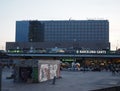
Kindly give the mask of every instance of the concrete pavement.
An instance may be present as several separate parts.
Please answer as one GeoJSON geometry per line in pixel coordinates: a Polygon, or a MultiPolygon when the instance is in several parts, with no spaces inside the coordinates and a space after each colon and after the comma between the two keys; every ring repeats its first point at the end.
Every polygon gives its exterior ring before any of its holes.
{"type": "Polygon", "coordinates": [[[85,91],[97,89],[103,88],[116,86],[120,86],[120,75],[116,74],[118,75],[113,76],[111,72],[82,72],[65,71],[61,71],[61,75],[62,77],[61,79],[57,79],[55,85],[52,84],[52,80],[50,81],[39,83],[28,84],[26,83],[14,83],[13,80],[7,79],[5,78],[9,76],[10,76],[10,71],[6,70],[4,72],[3,70],[2,83],[2,91],[85,91]]]}

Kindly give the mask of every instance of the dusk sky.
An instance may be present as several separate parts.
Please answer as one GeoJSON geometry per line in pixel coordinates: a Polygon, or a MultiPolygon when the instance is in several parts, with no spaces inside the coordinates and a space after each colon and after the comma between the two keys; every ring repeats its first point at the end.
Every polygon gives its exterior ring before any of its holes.
{"type": "Polygon", "coordinates": [[[105,19],[109,20],[110,29],[110,37],[111,49],[116,49],[116,47],[120,48],[120,0],[0,0],[0,49],[5,49],[5,42],[14,42],[15,40],[15,25],[17,20],[69,20],[70,18],[73,20],[85,20],[92,19],[96,20],[97,19],[101,20],[102,19],[107,20],[105,19]]]}

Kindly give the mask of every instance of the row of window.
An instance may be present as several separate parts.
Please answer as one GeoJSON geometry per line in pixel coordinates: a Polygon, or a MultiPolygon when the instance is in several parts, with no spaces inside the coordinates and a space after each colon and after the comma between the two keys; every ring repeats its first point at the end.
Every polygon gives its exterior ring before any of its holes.
{"type": "Polygon", "coordinates": [[[92,38],[97,38],[95,37],[101,38],[105,38],[105,39],[109,37],[103,35],[99,36],[101,35],[92,35],[94,36],[88,35],[52,35],[50,36],[45,36],[48,37],[57,37],[55,38],[59,37],[62,38],[60,37],[64,37],[68,38],[66,37],[70,38],[74,37],[79,38],[87,38],[85,37],[89,38],[87,37],[92,38]]]}
{"type": "Polygon", "coordinates": [[[98,28],[96,29],[103,28],[108,28],[108,26],[82,26],[78,25],[80,26],[45,26],[46,29],[52,28],[56,28],[56,29],[61,28],[65,29],[63,28],[69,28],[67,29],[71,28],[75,28],[79,29],[84,28],[98,28]]]}
{"type": "Polygon", "coordinates": [[[76,36],[80,35],[84,35],[82,36],[87,35],[92,35],[90,36],[95,35],[99,36],[97,35],[103,36],[101,35],[107,36],[109,34],[106,32],[76,32],[70,31],[72,32],[50,32],[44,33],[46,37],[47,36],[58,35],[56,36],[61,35],[78,35],[76,36]]]}
{"type": "Polygon", "coordinates": [[[45,31],[79,31],[77,32],[82,31],[108,31],[108,29],[106,28],[47,28],[49,29],[45,29],[45,31]]]}
{"type": "Polygon", "coordinates": [[[58,26],[65,25],[63,26],[67,25],[71,26],[72,25],[83,25],[81,26],[89,25],[93,26],[100,25],[104,25],[108,26],[110,24],[107,22],[46,22],[48,23],[43,23],[47,26],[58,26]]]}
{"type": "Polygon", "coordinates": [[[102,40],[107,40],[109,39],[105,36],[100,37],[96,36],[93,37],[89,36],[76,36],[78,37],[74,36],[54,36],[50,37],[52,36],[48,36],[46,37],[45,38],[45,39],[50,40],[60,40],[58,39],[63,40],[75,40],[73,39],[80,40],[87,40],[85,39],[90,40],[99,40],[97,39],[102,40]]]}
{"type": "MultiPolygon", "coordinates": [[[[54,42],[59,41],[65,41],[63,42],[68,41],[66,42],[70,41],[74,41],[75,42],[74,40],[68,39],[63,39],[57,38],[59,39],[55,38],[52,39],[48,38],[50,39],[45,39],[46,42],[51,41],[56,41],[54,42]]],[[[76,41],[89,41],[87,42],[92,41],[100,41],[104,42],[105,41],[109,41],[107,40],[97,38],[99,39],[93,39],[85,38],[87,39],[82,40],[84,39],[77,39],[76,41]]]]}
{"type": "Polygon", "coordinates": [[[87,35],[85,34],[92,35],[106,35],[104,36],[108,35],[108,34],[107,30],[106,32],[101,32],[93,31],[95,32],[86,31],[88,32],[80,31],[82,32],[72,31],[69,32],[65,31],[56,31],[54,32],[50,31],[52,32],[48,31],[50,32],[45,32],[43,33],[47,35],[45,36],[54,35],[70,35],[74,34],[81,35],[87,35]]]}

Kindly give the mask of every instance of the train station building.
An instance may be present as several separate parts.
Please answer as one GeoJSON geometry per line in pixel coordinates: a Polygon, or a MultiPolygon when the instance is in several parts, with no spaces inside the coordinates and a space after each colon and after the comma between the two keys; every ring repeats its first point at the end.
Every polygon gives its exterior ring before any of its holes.
{"type": "Polygon", "coordinates": [[[7,42],[6,45],[6,50],[10,52],[15,52],[13,51],[19,50],[19,52],[25,52],[32,49],[34,52],[38,52],[38,53],[42,50],[47,50],[53,48],[60,48],[66,50],[64,51],[71,50],[110,50],[109,33],[109,21],[107,20],[49,20],[45,21],[35,20],[31,20],[29,21],[25,20],[23,21],[16,21],[16,29],[15,42],[7,42]]]}

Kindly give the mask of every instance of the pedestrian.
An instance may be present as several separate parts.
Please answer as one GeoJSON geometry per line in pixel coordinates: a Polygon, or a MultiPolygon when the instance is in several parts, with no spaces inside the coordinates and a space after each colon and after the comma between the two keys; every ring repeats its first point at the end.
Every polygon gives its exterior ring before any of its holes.
{"type": "Polygon", "coordinates": [[[115,74],[116,71],[114,65],[111,69],[112,73],[112,75],[116,75],[115,74]]]}
{"type": "Polygon", "coordinates": [[[55,85],[56,80],[56,76],[54,76],[53,81],[53,83],[51,84],[55,85]]]}

